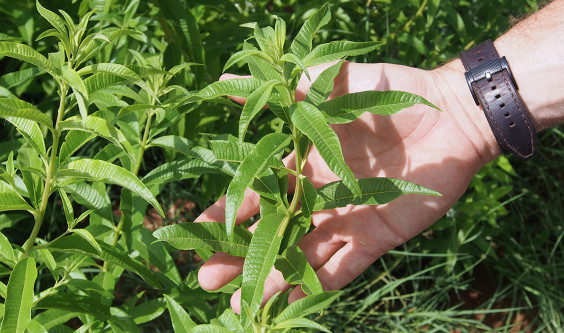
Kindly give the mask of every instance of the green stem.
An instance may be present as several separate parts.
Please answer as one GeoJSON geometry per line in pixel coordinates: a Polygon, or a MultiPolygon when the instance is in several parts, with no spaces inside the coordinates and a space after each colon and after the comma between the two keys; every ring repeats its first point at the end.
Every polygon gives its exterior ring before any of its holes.
{"type": "Polygon", "coordinates": [[[33,214],[35,222],[34,227],[30,236],[26,242],[24,248],[24,257],[27,257],[34,244],[42,225],[49,197],[50,196],[52,183],[55,175],[55,168],[59,141],[61,133],[59,127],[59,123],[63,118],[65,110],[66,104],[67,85],[61,82],[60,86],[61,98],[54,130],[53,131],[53,141],[51,149],[51,155],[46,167],[46,175],[44,188],[40,205],[38,210],[33,214]]]}
{"type": "MultiPolygon", "coordinates": [[[[143,160],[144,153],[148,144],[149,139],[149,135],[152,122],[153,115],[154,114],[150,113],[146,122],[143,137],[140,143],[139,152],[137,157],[135,166],[133,172],[134,175],[137,176],[143,160]]],[[[115,230],[114,237],[111,244],[112,247],[116,246],[122,233],[124,225],[125,220],[123,214],[115,230]]],[[[102,270],[105,271],[107,270],[108,264],[109,263],[105,262],[104,263],[102,270]]]]}

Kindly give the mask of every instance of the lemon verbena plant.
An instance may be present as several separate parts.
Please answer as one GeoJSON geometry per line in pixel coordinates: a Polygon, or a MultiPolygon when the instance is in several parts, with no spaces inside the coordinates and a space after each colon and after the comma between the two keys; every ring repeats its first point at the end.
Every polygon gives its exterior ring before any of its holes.
{"type": "Polygon", "coordinates": [[[247,62],[252,77],[231,79],[213,83],[186,98],[184,102],[202,101],[228,95],[247,98],[240,115],[237,136],[229,135],[218,136],[209,143],[216,159],[228,163],[233,169],[228,174],[233,177],[227,189],[225,207],[225,224],[216,222],[187,223],[164,227],[155,232],[155,237],[180,249],[196,249],[226,252],[234,256],[245,257],[242,276],[241,315],[237,321],[234,312],[226,311],[224,315],[227,319],[202,327],[202,331],[284,332],[296,327],[306,327],[326,331],[328,330],[305,317],[323,308],[339,296],[339,292],[324,292],[321,283],[297,243],[310,230],[312,213],[349,205],[376,205],[386,203],[404,194],[412,193],[434,195],[438,193],[415,184],[397,179],[383,178],[356,178],[344,159],[339,139],[330,125],[352,122],[365,112],[383,115],[390,115],[417,103],[435,107],[423,98],[406,92],[392,91],[366,91],[344,95],[328,100],[345,57],[362,55],[376,49],[380,45],[375,42],[334,41],[313,47],[313,40],[317,31],[329,22],[331,15],[330,7],[326,4],[314,13],[303,25],[291,43],[287,43],[286,23],[280,18],[275,18],[275,27],[261,27],[254,22],[243,26],[253,29],[253,36],[225,64],[224,71],[239,62],[247,62]],[[261,311],[265,281],[273,266],[280,271],[288,283],[301,286],[308,297],[294,303],[280,312],[271,314],[272,301],[261,311]],[[313,144],[329,167],[341,180],[316,189],[302,172],[313,144]],[[286,124],[284,130],[264,135],[255,143],[245,141],[249,125],[265,106],[286,124]],[[236,225],[236,215],[248,187],[260,195],[260,221],[252,235],[245,227],[236,225]],[[337,62],[323,71],[313,82],[303,102],[296,99],[296,88],[300,79],[310,80],[308,67],[332,61],[337,62]],[[287,149],[295,152],[295,165],[285,166],[282,160],[287,149]],[[291,196],[287,192],[289,177],[295,177],[295,190],[291,196]]]}

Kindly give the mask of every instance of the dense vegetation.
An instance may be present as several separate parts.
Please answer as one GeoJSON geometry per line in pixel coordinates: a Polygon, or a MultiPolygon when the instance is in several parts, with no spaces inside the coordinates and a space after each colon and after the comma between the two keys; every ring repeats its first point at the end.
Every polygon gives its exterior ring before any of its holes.
{"type": "MultiPolygon", "coordinates": [[[[201,260],[210,256],[209,250],[179,251],[155,239],[152,230],[190,220],[228,190],[234,172],[233,165],[218,158],[214,145],[230,146],[242,138],[251,145],[266,137],[277,142],[278,153],[290,150],[288,133],[299,148],[301,135],[310,136],[299,126],[291,133],[277,114],[243,107],[205,91],[218,78],[229,59],[239,51],[255,51],[242,41],[269,31],[239,26],[256,21],[258,27],[273,26],[291,41],[308,18],[324,7],[332,16],[314,37],[313,46],[344,39],[365,44],[347,60],[396,63],[425,68],[434,68],[474,44],[499,35],[509,27],[512,19],[537,10],[537,1],[409,1],[333,0],[328,10],[321,1],[241,1],[118,0],[44,1],[39,5],[33,1],[1,2],[0,116],[2,120],[0,154],[1,213],[0,218],[0,315],[17,319],[2,322],[1,332],[82,331],[181,331],[196,324],[222,325],[236,331],[239,320],[229,309],[229,297],[241,283],[241,277],[217,292],[206,292],[197,285],[196,272],[201,260]],[[10,110],[26,110],[24,118],[11,118],[10,110]],[[239,114],[252,114],[248,123],[241,125],[239,114]],[[32,309],[32,320],[25,319],[25,309],[32,309]]],[[[310,277],[313,298],[288,308],[282,295],[273,301],[257,321],[283,329],[288,310],[293,308],[294,324],[321,330],[320,324],[335,332],[412,331],[559,331],[564,310],[563,254],[564,193],[558,186],[564,179],[559,163],[564,157],[564,134],[558,127],[539,134],[541,151],[530,163],[502,157],[485,167],[473,180],[468,191],[444,218],[422,234],[379,260],[342,293],[317,294],[315,279],[310,277]],[[331,309],[318,311],[333,301],[331,309]]],[[[244,244],[250,237],[243,228],[225,229],[225,237],[235,234],[244,244]]],[[[276,60],[291,63],[299,74],[302,62],[280,52],[276,60]]],[[[228,71],[247,75],[247,68],[237,61],[228,71]]],[[[284,175],[277,173],[277,186],[284,187],[284,175]]],[[[277,196],[281,206],[291,206],[287,199],[277,196]]],[[[344,184],[354,192],[354,181],[344,184]]],[[[256,318],[256,307],[248,319],[256,318]]],[[[267,91],[276,90],[274,82],[267,91]]]]}

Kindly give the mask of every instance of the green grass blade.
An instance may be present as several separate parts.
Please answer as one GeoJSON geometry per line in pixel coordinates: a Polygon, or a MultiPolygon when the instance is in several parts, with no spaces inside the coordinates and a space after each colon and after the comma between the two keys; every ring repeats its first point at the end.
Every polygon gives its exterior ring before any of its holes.
{"type": "Polygon", "coordinates": [[[391,115],[399,111],[417,104],[426,105],[439,110],[437,107],[422,97],[407,92],[397,91],[363,91],[344,95],[325,102],[318,106],[323,113],[328,123],[337,124],[347,123],[356,119],[365,112],[382,115],[391,115]]]}
{"type": "Polygon", "coordinates": [[[115,184],[125,188],[137,194],[153,206],[160,215],[164,217],[164,213],[158,202],[149,189],[135,176],[125,169],[114,164],[99,160],[85,159],[69,162],[64,169],[58,171],[57,178],[69,177],[82,178],[94,181],[100,181],[106,183],[115,184]]]}
{"type": "Polygon", "coordinates": [[[216,252],[225,252],[235,256],[243,257],[247,254],[252,235],[247,229],[237,226],[233,229],[233,237],[230,239],[227,234],[225,227],[223,223],[211,222],[203,222],[199,223],[183,223],[164,227],[155,231],[153,235],[160,241],[165,241],[174,247],[181,250],[202,249],[210,250],[216,252]]]}
{"type": "Polygon", "coordinates": [[[230,236],[235,225],[236,217],[237,212],[243,200],[246,189],[251,186],[253,179],[261,173],[273,156],[277,155],[289,144],[291,139],[288,135],[280,133],[272,133],[262,137],[256,145],[254,150],[248,155],[245,158],[239,166],[228,188],[226,198],[226,208],[225,221],[228,235],[230,236]]]}
{"type": "Polygon", "coordinates": [[[363,178],[357,180],[363,195],[356,196],[340,181],[330,183],[325,185],[317,190],[317,199],[313,208],[314,211],[318,211],[323,210],[346,206],[350,204],[357,205],[378,205],[386,203],[405,194],[418,194],[439,196],[439,193],[419,185],[402,180],[390,178],[363,178]]]}
{"type": "Polygon", "coordinates": [[[331,42],[319,45],[303,58],[302,62],[308,67],[325,63],[340,59],[347,56],[356,56],[368,53],[378,48],[382,44],[378,42],[362,42],[340,41],[331,42]]]}
{"type": "MultiPolygon", "coordinates": [[[[249,249],[243,267],[243,276],[241,296],[241,303],[246,302],[249,306],[252,316],[256,314],[260,308],[264,292],[264,283],[275,262],[282,238],[280,234],[280,230],[285,214],[277,213],[262,217],[253,235],[249,249]]],[[[245,328],[249,323],[247,317],[242,318],[248,322],[242,324],[245,328]]]]}
{"type": "Polygon", "coordinates": [[[37,276],[36,262],[30,257],[21,260],[14,268],[7,286],[7,293],[5,301],[4,317],[0,329],[0,333],[24,333],[31,320],[31,310],[33,302],[34,292],[34,286],[37,276]]]}
{"type": "Polygon", "coordinates": [[[304,101],[317,106],[322,103],[326,101],[330,94],[333,90],[334,86],[334,81],[336,77],[339,73],[342,66],[344,60],[340,60],[339,62],[334,65],[329,67],[323,71],[313,83],[308,91],[304,101]]]}
{"type": "Polygon", "coordinates": [[[171,297],[167,295],[164,295],[170,315],[174,332],[176,333],[187,332],[191,329],[197,325],[191,318],[184,308],[171,297]]]}
{"type": "Polygon", "coordinates": [[[317,31],[331,20],[331,14],[328,4],[326,3],[309,18],[305,22],[292,42],[289,49],[300,59],[304,58],[312,49],[312,41],[317,31]]]}
{"type": "Polygon", "coordinates": [[[299,102],[296,106],[291,109],[291,119],[294,125],[310,139],[311,139],[322,157],[333,172],[342,179],[345,184],[350,188],[355,195],[360,196],[361,192],[353,173],[345,162],[341,148],[340,142],[337,135],[326,122],[322,113],[314,106],[305,102],[299,102]]]}
{"type": "Polygon", "coordinates": [[[322,293],[323,289],[321,283],[318,278],[315,271],[309,263],[305,255],[297,245],[295,245],[286,249],[278,258],[275,263],[275,268],[282,273],[286,282],[293,285],[300,284],[304,292],[308,295],[312,295],[322,293]]]}

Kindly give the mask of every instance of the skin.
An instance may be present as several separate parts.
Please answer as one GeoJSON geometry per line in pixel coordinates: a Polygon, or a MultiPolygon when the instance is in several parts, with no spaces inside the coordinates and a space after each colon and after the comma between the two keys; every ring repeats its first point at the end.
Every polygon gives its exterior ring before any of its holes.
{"type": "MultiPolygon", "coordinates": [[[[500,149],[480,107],[475,105],[463,75],[464,71],[461,61],[457,59],[440,68],[430,71],[390,64],[362,64],[345,62],[335,82],[335,87],[330,97],[367,90],[402,90],[421,95],[440,108],[442,112],[425,106],[417,105],[390,116],[365,114],[352,123],[332,126],[340,138],[345,159],[356,177],[393,177],[416,183],[442,193],[441,197],[414,195],[403,196],[385,205],[375,206],[352,206],[315,213],[311,222],[317,227],[302,239],[299,245],[316,271],[325,290],[340,289],[352,281],[382,255],[422,232],[446,213],[465,191],[470,181],[477,171],[500,154],[500,149]]],[[[562,34],[547,34],[546,31],[564,31],[564,1],[560,0],[552,3],[535,15],[523,21],[495,42],[499,53],[506,56],[519,85],[522,99],[528,107],[537,131],[564,122],[564,62],[564,43],[562,34]],[[547,56],[546,49],[553,51],[547,56]]],[[[224,253],[217,253],[200,268],[198,279],[203,289],[216,290],[241,274],[244,258],[232,257],[224,253]]],[[[304,173],[316,188],[337,179],[314,148],[309,154],[304,173]]],[[[239,224],[259,212],[258,196],[249,189],[237,217],[239,224]]],[[[265,301],[277,292],[291,287],[284,280],[280,272],[273,270],[265,283],[265,301]]],[[[196,221],[224,221],[225,198],[222,198],[199,216],[196,221]]],[[[296,92],[297,99],[303,99],[312,82],[303,76],[296,92]]],[[[232,296],[231,305],[236,312],[240,312],[240,289],[232,296]]],[[[313,81],[330,63],[308,69],[313,81]]],[[[294,288],[289,297],[289,303],[305,296],[301,288],[294,288]]],[[[288,166],[294,165],[293,154],[284,159],[288,166]]],[[[234,75],[226,74],[220,79],[231,79],[234,75]]]]}

